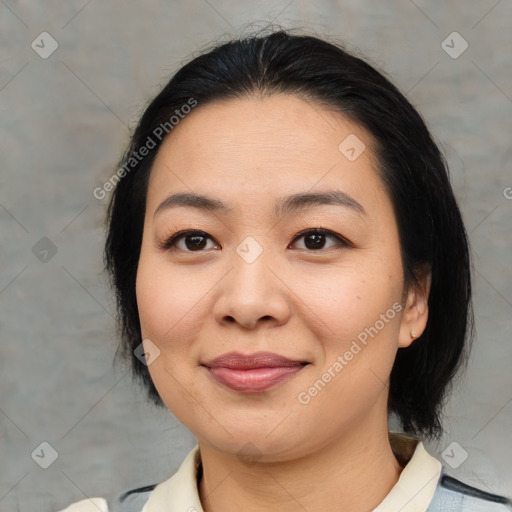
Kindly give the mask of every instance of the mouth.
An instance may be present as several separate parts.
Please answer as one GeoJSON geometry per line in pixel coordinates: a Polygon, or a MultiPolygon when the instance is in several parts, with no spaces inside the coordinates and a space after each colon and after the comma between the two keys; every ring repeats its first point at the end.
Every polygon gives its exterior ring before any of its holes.
{"type": "Polygon", "coordinates": [[[293,360],[277,354],[260,352],[252,355],[246,355],[238,353],[229,353],[202,364],[207,370],[210,376],[217,382],[235,391],[248,393],[261,392],[267,390],[297,374],[310,364],[308,361],[293,360]]]}

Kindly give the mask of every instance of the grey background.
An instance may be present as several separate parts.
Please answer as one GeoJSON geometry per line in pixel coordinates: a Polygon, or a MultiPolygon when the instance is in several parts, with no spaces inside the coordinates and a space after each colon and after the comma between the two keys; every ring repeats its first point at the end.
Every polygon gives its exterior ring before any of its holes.
{"type": "Polygon", "coordinates": [[[436,2],[346,0],[309,2],[305,0],[251,2],[223,0],[159,1],[0,1],[0,310],[1,314],[0,391],[0,511],[55,511],[88,496],[100,496],[165,479],[177,469],[196,440],[168,411],[155,411],[131,382],[124,367],[111,365],[117,344],[112,317],[114,304],[101,271],[102,225],[106,202],[95,199],[91,192],[110,177],[141,109],[179,66],[208,43],[241,33],[250,21],[259,27],[272,20],[286,28],[298,27],[344,40],[350,49],[360,51],[387,73],[421,111],[451,165],[451,177],[470,235],[475,264],[474,293],[477,335],[468,373],[456,386],[446,408],[445,435],[439,444],[426,444],[427,449],[447,465],[441,454],[453,441],[461,444],[450,454],[459,460],[467,450],[468,458],[450,474],[486,490],[512,495],[512,357],[511,200],[504,197],[512,184],[510,137],[512,132],[512,3],[507,0],[436,2]],[[455,30],[470,44],[467,50],[455,60],[446,53],[440,43],[455,30]],[[58,452],[58,459],[47,469],[40,468],[30,455],[45,440],[58,452]],[[33,40],[46,30],[60,46],[45,60],[30,47],[33,40]],[[47,237],[58,251],[52,256],[51,246],[43,237],[47,237]]]}

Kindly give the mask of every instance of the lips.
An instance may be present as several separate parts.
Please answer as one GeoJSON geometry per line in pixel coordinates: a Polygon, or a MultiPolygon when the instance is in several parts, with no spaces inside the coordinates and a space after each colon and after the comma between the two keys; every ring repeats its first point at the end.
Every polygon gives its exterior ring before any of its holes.
{"type": "Polygon", "coordinates": [[[204,365],[210,368],[223,367],[232,369],[243,370],[258,368],[285,367],[296,366],[308,363],[305,361],[292,360],[280,355],[268,352],[260,352],[250,355],[246,355],[236,352],[232,352],[218,357],[208,362],[204,363],[204,365]]]}
{"type": "Polygon", "coordinates": [[[218,382],[236,391],[245,392],[253,392],[264,391],[289,378],[302,370],[309,363],[305,361],[293,360],[277,354],[266,352],[261,352],[249,355],[232,352],[216,358],[203,364],[208,370],[210,375],[218,382]]]}

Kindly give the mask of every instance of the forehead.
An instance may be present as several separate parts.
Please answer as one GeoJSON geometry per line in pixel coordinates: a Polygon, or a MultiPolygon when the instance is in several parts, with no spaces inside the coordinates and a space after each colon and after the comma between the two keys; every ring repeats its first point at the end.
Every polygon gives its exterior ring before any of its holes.
{"type": "Polygon", "coordinates": [[[165,197],[174,192],[197,193],[225,199],[225,203],[231,206],[251,208],[253,203],[261,204],[273,197],[301,192],[337,189],[345,192],[360,202],[374,203],[382,200],[382,185],[375,171],[376,165],[372,149],[374,140],[362,127],[336,112],[327,109],[319,103],[305,100],[293,95],[278,94],[270,97],[229,100],[199,105],[176,126],[163,142],[155,159],[149,183],[147,208],[154,211],[165,197]]]}

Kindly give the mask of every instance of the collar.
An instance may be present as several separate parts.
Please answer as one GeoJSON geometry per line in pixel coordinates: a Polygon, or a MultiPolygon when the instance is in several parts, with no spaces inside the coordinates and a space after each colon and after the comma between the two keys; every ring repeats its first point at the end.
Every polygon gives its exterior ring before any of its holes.
{"type": "MultiPolygon", "coordinates": [[[[441,474],[442,464],[426,451],[421,441],[405,434],[390,432],[389,437],[392,450],[399,461],[404,467],[397,482],[384,499],[372,512],[426,512],[433,498],[441,474]]],[[[170,510],[177,512],[204,512],[199,497],[197,482],[197,478],[201,463],[199,447],[197,444],[188,454],[177,471],[172,477],[156,486],[141,512],[164,512],[170,510]]]]}
{"type": "Polygon", "coordinates": [[[442,464],[425,450],[422,442],[410,436],[402,434],[390,432],[389,437],[392,450],[399,461],[404,467],[398,480],[384,499],[372,512],[426,512],[434,496],[442,470],[442,464]]]}

